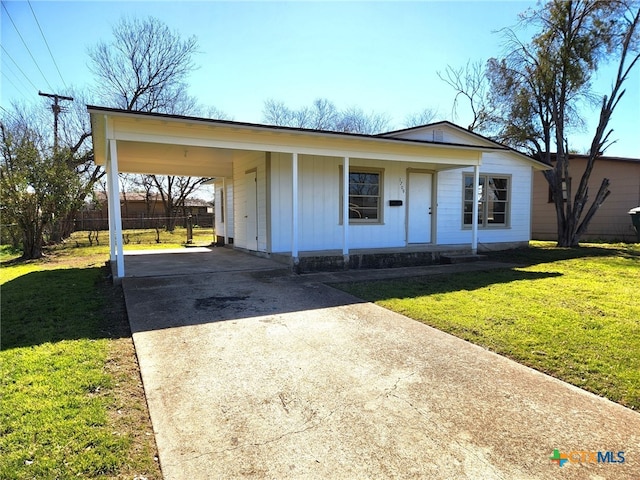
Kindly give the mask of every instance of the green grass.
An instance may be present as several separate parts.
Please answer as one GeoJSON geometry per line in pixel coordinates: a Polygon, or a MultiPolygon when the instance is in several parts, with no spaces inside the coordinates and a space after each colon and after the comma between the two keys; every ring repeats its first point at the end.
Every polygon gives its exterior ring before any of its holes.
{"type": "Polygon", "coordinates": [[[0,388],[2,395],[0,406],[0,478],[12,479],[105,478],[132,478],[136,475],[160,479],[159,468],[154,460],[155,448],[134,354],[126,325],[126,318],[115,288],[106,282],[107,271],[104,265],[108,255],[89,248],[77,248],[69,242],[64,246],[49,249],[46,259],[24,262],[17,259],[20,253],[3,246],[0,250],[2,265],[0,272],[2,320],[0,324],[0,388]]]}
{"type": "Polygon", "coordinates": [[[341,284],[337,286],[359,297],[400,313],[509,357],[515,360],[634,409],[640,409],[640,299],[637,294],[640,283],[640,245],[591,245],[575,249],[554,249],[547,243],[535,242],[530,249],[493,253],[492,258],[517,263],[522,267],[479,272],[387,281],[341,284]]]}
{"type": "MultiPolygon", "coordinates": [[[[153,248],[177,248],[185,245],[187,240],[186,231],[185,227],[176,227],[173,232],[168,232],[164,230],[159,230],[159,243],[155,229],[132,229],[123,231],[124,250],[129,250],[153,248]]],[[[98,236],[99,246],[95,246],[95,239],[92,248],[88,239],[89,232],[83,231],[73,233],[70,239],[66,240],[64,244],[57,247],[67,251],[69,246],[82,247],[89,247],[98,251],[103,252],[108,252],[109,239],[109,235],[107,231],[101,231],[98,236]]],[[[192,241],[194,245],[210,245],[213,241],[213,228],[207,228],[195,227],[193,230],[193,236],[192,241]]]]}

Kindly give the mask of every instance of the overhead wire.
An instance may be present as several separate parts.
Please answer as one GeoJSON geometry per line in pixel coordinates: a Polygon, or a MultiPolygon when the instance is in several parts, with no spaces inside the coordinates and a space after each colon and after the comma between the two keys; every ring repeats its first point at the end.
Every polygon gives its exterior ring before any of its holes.
{"type": "MultiPolygon", "coordinates": [[[[11,22],[19,37],[27,50],[38,70],[41,74],[47,85],[48,85],[49,89],[53,90],[51,85],[42,71],[38,63],[35,59],[30,49],[25,41],[7,9],[4,2],[0,2],[3,8],[11,22]]],[[[4,48],[2,49],[6,52],[4,48]]]]}
{"type": "Polygon", "coordinates": [[[27,87],[21,79],[20,75],[16,72],[14,67],[13,67],[4,56],[1,57],[2,63],[0,69],[2,73],[14,86],[19,93],[25,98],[29,98],[32,96],[28,93],[25,93],[25,88],[27,87]]]}
{"type": "Polygon", "coordinates": [[[28,98],[28,94],[27,96],[22,89],[12,81],[12,79],[5,73],[5,69],[2,69],[2,74],[11,85],[23,96],[28,98]]]}
{"type": "Polygon", "coordinates": [[[5,108],[1,106],[0,105],[0,110],[4,111],[6,115],[8,115],[13,121],[20,122],[20,118],[5,108]]]}
{"type": "Polygon", "coordinates": [[[17,63],[11,56],[8,52],[4,47],[3,45],[0,45],[3,51],[7,56],[14,64],[22,74],[35,90],[39,90],[38,89],[31,80],[24,72],[17,63]]]}
{"type": "Polygon", "coordinates": [[[31,4],[31,0],[26,0],[30,8],[41,35],[50,55],[53,62],[66,90],[68,88],[61,73],[57,63],[54,57],[41,27],[34,10],[31,4]]]}

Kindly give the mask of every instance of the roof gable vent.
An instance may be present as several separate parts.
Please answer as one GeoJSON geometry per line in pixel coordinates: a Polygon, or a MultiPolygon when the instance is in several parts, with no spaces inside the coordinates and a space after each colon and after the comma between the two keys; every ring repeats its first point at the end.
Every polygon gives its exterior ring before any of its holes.
{"type": "Polygon", "coordinates": [[[436,142],[442,142],[444,141],[443,136],[444,138],[444,133],[442,129],[437,129],[433,130],[433,141],[436,142]]]}

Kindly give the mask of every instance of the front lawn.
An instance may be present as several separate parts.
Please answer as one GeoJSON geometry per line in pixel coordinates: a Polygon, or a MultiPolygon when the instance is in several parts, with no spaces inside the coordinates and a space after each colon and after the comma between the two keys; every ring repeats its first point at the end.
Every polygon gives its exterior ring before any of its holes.
{"type": "Polygon", "coordinates": [[[533,242],[530,249],[493,253],[492,259],[517,263],[523,267],[477,272],[397,280],[341,284],[336,286],[357,296],[472,342],[633,409],[640,409],[640,254],[640,244],[624,245],[591,244],[577,249],[554,249],[550,243],[533,242]]]}
{"type": "Polygon", "coordinates": [[[109,247],[82,248],[72,242],[48,250],[45,259],[27,262],[18,260],[19,253],[5,246],[0,249],[1,320],[0,327],[0,392],[0,479],[120,478],[159,479],[161,475],[157,461],[154,440],[120,289],[108,283],[105,263],[109,247]]]}

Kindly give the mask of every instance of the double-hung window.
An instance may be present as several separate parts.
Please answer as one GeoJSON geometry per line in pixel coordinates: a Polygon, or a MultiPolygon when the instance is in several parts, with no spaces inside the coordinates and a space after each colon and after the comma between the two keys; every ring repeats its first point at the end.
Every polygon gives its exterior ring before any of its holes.
{"type": "Polygon", "coordinates": [[[382,170],[371,169],[367,169],[359,167],[354,167],[349,169],[348,215],[350,223],[382,223],[382,188],[383,174],[382,170]]]}
{"type": "MultiPolygon", "coordinates": [[[[482,228],[491,227],[507,227],[509,223],[511,177],[505,176],[487,174],[479,176],[478,197],[478,226],[482,228]]],[[[464,226],[472,226],[473,202],[473,174],[464,174],[464,183],[463,220],[464,226]]]]}

